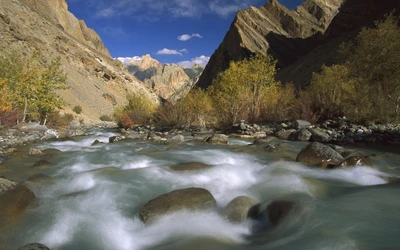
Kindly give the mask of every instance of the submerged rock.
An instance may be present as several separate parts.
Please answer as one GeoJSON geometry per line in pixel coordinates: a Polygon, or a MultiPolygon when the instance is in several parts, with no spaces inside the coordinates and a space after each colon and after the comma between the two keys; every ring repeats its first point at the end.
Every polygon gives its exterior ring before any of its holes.
{"type": "Polygon", "coordinates": [[[279,201],[274,201],[269,204],[267,208],[268,217],[272,225],[275,226],[279,225],[283,219],[284,220],[287,217],[294,208],[296,203],[294,201],[278,200],[279,201]]]}
{"type": "Polygon", "coordinates": [[[315,142],[308,145],[304,148],[301,151],[298,155],[296,159],[297,162],[307,163],[312,164],[316,164],[327,163],[335,165],[340,163],[340,162],[344,161],[344,158],[336,151],[330,147],[320,143],[316,142],[315,142]]]}
{"type": "Polygon", "coordinates": [[[2,177],[0,177],[0,227],[13,219],[19,216],[26,208],[35,198],[35,195],[23,184],[17,183],[2,177]]]}
{"type": "Polygon", "coordinates": [[[52,163],[44,159],[39,159],[41,160],[36,161],[33,165],[32,167],[49,167],[52,163]]]}
{"type": "Polygon", "coordinates": [[[172,213],[184,210],[195,211],[199,210],[203,210],[213,208],[216,206],[216,201],[212,195],[208,190],[201,188],[188,188],[186,189],[176,190],[166,194],[161,195],[150,201],[141,208],[139,212],[139,218],[145,223],[150,222],[156,219],[161,216],[172,213]]]}
{"type": "Polygon", "coordinates": [[[29,244],[22,247],[17,250],[49,250],[51,249],[46,246],[42,244],[38,243],[31,243],[33,244],[29,244]]]}
{"type": "Polygon", "coordinates": [[[367,158],[363,156],[351,156],[349,157],[337,165],[333,167],[330,168],[334,169],[339,168],[344,168],[360,166],[366,166],[371,167],[373,166],[370,160],[367,158]]]}
{"type": "Polygon", "coordinates": [[[222,134],[213,134],[213,135],[207,138],[206,141],[206,142],[214,144],[227,144],[228,142],[228,137],[226,135],[222,134]]]}
{"type": "Polygon", "coordinates": [[[170,166],[168,167],[171,169],[177,171],[193,171],[205,169],[211,168],[214,165],[211,165],[199,162],[190,162],[186,163],[181,163],[170,166]]]}
{"type": "Polygon", "coordinates": [[[254,218],[258,216],[259,210],[258,201],[250,197],[244,196],[239,196],[231,201],[222,211],[223,216],[232,222],[241,222],[249,218],[254,218]]]}

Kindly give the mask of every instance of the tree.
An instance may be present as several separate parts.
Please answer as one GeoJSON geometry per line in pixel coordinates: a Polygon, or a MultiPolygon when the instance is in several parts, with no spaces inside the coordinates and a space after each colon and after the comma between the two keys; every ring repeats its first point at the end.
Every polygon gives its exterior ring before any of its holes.
{"type": "Polygon", "coordinates": [[[13,109],[20,109],[23,113],[22,121],[25,121],[28,114],[38,114],[44,125],[46,121],[47,114],[57,108],[61,108],[63,102],[61,98],[57,93],[58,90],[66,89],[66,76],[62,71],[59,57],[54,59],[47,65],[42,62],[42,55],[40,51],[34,51],[25,61],[21,60],[22,56],[15,52],[5,54],[0,64],[0,77],[4,80],[10,95],[10,100],[12,100],[12,105],[13,109]]]}
{"type": "Polygon", "coordinates": [[[261,113],[262,101],[268,101],[267,91],[273,93],[279,88],[280,83],[275,81],[276,67],[276,61],[270,56],[265,56],[257,54],[240,62],[231,62],[229,68],[217,76],[210,88],[211,95],[216,107],[218,107],[223,123],[233,123],[243,119],[248,119],[254,121],[260,118],[261,113]]]}

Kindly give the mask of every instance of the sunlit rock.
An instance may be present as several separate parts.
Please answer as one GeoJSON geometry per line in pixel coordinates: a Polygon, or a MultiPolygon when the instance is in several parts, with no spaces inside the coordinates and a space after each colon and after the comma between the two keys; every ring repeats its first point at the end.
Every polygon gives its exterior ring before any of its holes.
{"type": "Polygon", "coordinates": [[[315,142],[308,145],[304,148],[301,151],[298,155],[296,159],[297,162],[299,162],[311,164],[316,164],[327,163],[335,165],[343,161],[344,159],[339,153],[330,147],[320,143],[316,142],[315,142]]]}
{"type": "Polygon", "coordinates": [[[216,201],[212,195],[208,190],[201,188],[188,188],[186,189],[176,190],[166,194],[161,195],[150,201],[141,208],[139,212],[139,218],[145,223],[150,222],[156,219],[161,216],[184,210],[196,211],[214,208],[216,205],[216,201]]]}
{"type": "Polygon", "coordinates": [[[258,201],[250,197],[244,196],[239,196],[234,199],[223,208],[222,213],[225,218],[232,222],[241,222],[249,218],[254,218],[258,215],[259,211],[258,201]]]}

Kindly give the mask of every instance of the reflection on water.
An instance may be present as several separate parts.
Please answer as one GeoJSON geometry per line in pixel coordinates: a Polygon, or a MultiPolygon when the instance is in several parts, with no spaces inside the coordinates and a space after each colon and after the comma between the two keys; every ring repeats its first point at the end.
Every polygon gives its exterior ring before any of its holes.
{"type": "MultiPolygon", "coordinates": [[[[42,148],[55,148],[63,151],[51,158],[52,166],[41,169],[32,169],[32,158],[22,157],[13,159],[0,169],[0,173],[22,181],[32,174],[43,173],[51,176],[53,181],[45,185],[30,185],[31,189],[39,199],[18,225],[13,225],[0,236],[11,250],[28,243],[40,242],[54,249],[112,249],[121,250],[152,249],[385,249],[399,247],[398,230],[400,219],[400,200],[398,196],[400,185],[394,184],[386,185],[388,178],[398,173],[383,171],[376,168],[360,167],[350,169],[326,170],[313,169],[294,162],[296,155],[305,143],[281,143],[280,152],[269,153],[260,148],[248,145],[249,141],[234,139],[228,146],[214,145],[202,145],[187,143],[169,146],[147,142],[123,142],[108,144],[108,138],[115,133],[97,132],[90,136],[80,138],[76,141],[43,143],[35,146],[42,148]],[[223,207],[237,196],[246,195],[254,198],[265,204],[286,195],[298,195],[303,200],[301,209],[275,229],[254,232],[257,222],[249,220],[235,225],[227,221],[217,211],[183,212],[166,216],[149,225],[144,225],[137,216],[138,211],[146,202],[163,193],[187,187],[200,187],[208,189],[216,199],[219,207],[223,207]],[[175,172],[167,166],[186,162],[200,162],[214,166],[196,171],[175,172]],[[96,139],[107,143],[94,146],[90,146],[96,139]]],[[[395,169],[400,156],[391,152],[389,161],[384,154],[377,151],[366,151],[369,155],[374,154],[373,161],[381,167],[395,169]]]]}

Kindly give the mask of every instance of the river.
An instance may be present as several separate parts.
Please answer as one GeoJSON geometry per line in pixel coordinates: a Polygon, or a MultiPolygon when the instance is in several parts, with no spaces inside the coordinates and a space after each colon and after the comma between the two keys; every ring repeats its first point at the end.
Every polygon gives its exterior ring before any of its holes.
{"type": "Polygon", "coordinates": [[[88,136],[78,137],[76,141],[36,143],[33,148],[54,148],[63,151],[49,160],[53,165],[45,167],[32,168],[34,157],[25,157],[0,165],[0,174],[17,181],[24,181],[31,175],[41,173],[53,177],[47,184],[26,184],[38,198],[18,222],[8,226],[0,236],[7,248],[12,250],[29,243],[40,242],[53,249],[66,250],[79,249],[96,250],[197,249],[302,249],[317,250],[342,249],[346,250],[367,249],[400,249],[400,187],[397,183],[385,185],[391,177],[399,177],[400,163],[400,154],[365,148],[356,149],[369,157],[376,168],[365,167],[331,170],[316,169],[295,162],[297,153],[308,143],[273,140],[281,150],[277,152],[267,152],[262,148],[249,145],[251,141],[240,139],[230,139],[229,145],[214,145],[194,143],[189,140],[177,145],[167,145],[146,141],[129,141],[91,146],[94,140],[108,142],[108,138],[117,134],[112,131],[95,130],[88,136]],[[252,220],[234,224],[226,220],[216,211],[182,212],[165,216],[147,226],[139,220],[138,212],[145,203],[161,194],[188,187],[200,187],[209,190],[216,200],[218,207],[223,207],[236,197],[243,195],[252,197],[264,204],[288,195],[298,197],[303,207],[275,228],[259,229],[257,222],[252,220]],[[177,172],[170,169],[171,165],[185,162],[199,162],[214,165],[210,168],[192,172],[177,172]]]}

